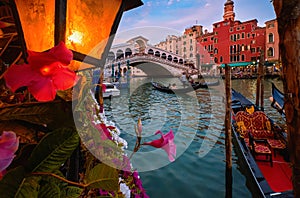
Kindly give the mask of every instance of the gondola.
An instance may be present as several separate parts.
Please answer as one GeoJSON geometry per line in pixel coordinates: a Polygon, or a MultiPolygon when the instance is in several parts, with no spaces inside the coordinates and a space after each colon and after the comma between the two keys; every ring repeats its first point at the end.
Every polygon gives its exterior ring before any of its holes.
{"type": "Polygon", "coordinates": [[[152,86],[157,90],[162,91],[160,92],[173,93],[186,93],[202,88],[207,88],[211,86],[218,86],[220,83],[218,79],[216,82],[200,83],[193,83],[189,85],[191,86],[186,86],[186,88],[171,88],[160,83],[156,82],[151,82],[152,86]]]}
{"type": "Polygon", "coordinates": [[[238,158],[238,162],[242,168],[243,173],[246,175],[248,187],[249,187],[252,193],[253,197],[293,197],[292,182],[292,172],[289,160],[288,151],[286,147],[286,132],[263,112],[258,109],[254,104],[240,93],[232,89],[232,98],[231,102],[232,114],[232,128],[233,140],[238,158]],[[260,122],[265,127],[259,128],[260,122]],[[270,123],[269,130],[266,123],[270,123]],[[268,129],[271,135],[267,136],[268,129]],[[275,142],[279,143],[277,148],[275,142]],[[262,120],[263,118],[267,120],[262,120]]]}
{"type": "Polygon", "coordinates": [[[272,97],[270,97],[271,103],[272,101],[271,106],[274,108],[281,114],[283,118],[285,118],[284,105],[284,94],[276,87],[274,83],[272,83],[272,97]]]}
{"type": "Polygon", "coordinates": [[[216,86],[220,85],[220,81],[218,80],[215,82],[211,82],[197,83],[193,83],[191,84],[194,90],[200,88],[209,88],[211,86],[216,86]]]}

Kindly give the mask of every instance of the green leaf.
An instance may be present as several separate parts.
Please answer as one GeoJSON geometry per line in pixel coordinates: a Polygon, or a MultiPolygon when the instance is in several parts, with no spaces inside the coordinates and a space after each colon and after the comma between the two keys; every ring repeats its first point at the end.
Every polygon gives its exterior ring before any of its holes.
{"type": "Polygon", "coordinates": [[[48,182],[42,181],[41,183],[41,187],[39,191],[38,196],[40,198],[59,198],[60,196],[61,191],[60,190],[59,186],[57,185],[53,182],[48,182]]]}
{"type": "Polygon", "coordinates": [[[67,128],[63,129],[59,129],[52,132],[46,135],[40,142],[33,151],[28,161],[27,168],[32,172],[53,172],[59,169],[64,162],[68,159],[79,144],[79,136],[74,128],[67,128]]]}
{"type": "Polygon", "coordinates": [[[31,177],[25,178],[25,172],[24,167],[20,166],[7,172],[4,176],[0,182],[0,192],[1,198],[33,198],[38,197],[39,185],[39,183],[40,177],[31,177]]]}
{"type": "Polygon", "coordinates": [[[32,176],[30,177],[24,178],[24,179],[21,185],[20,185],[18,190],[15,195],[15,198],[38,198],[38,196],[40,188],[39,182],[41,178],[41,177],[32,176]]]}
{"type": "Polygon", "coordinates": [[[88,184],[89,184],[88,188],[100,188],[104,190],[111,191],[117,191],[119,190],[119,186],[118,181],[119,181],[118,177],[118,173],[117,170],[112,167],[108,166],[105,164],[102,163],[97,165],[92,169],[91,169],[89,173],[86,177],[85,179],[87,183],[88,184]]]}
{"type": "Polygon", "coordinates": [[[51,103],[35,103],[34,105],[30,104],[24,104],[16,106],[16,105],[7,106],[6,108],[2,108],[0,112],[0,116],[1,120],[21,120],[36,124],[46,123],[50,123],[51,119],[47,113],[49,110],[50,105],[51,107],[51,103]]]}
{"type": "Polygon", "coordinates": [[[25,172],[24,167],[18,166],[20,167],[18,167],[7,172],[2,179],[1,181],[0,179],[0,193],[1,197],[5,198],[9,198],[14,197],[19,188],[23,181],[25,176],[25,172]]]}
{"type": "Polygon", "coordinates": [[[81,194],[83,190],[83,189],[77,187],[71,186],[70,186],[66,188],[63,195],[62,193],[61,196],[61,197],[66,198],[78,198],[81,194]]]}

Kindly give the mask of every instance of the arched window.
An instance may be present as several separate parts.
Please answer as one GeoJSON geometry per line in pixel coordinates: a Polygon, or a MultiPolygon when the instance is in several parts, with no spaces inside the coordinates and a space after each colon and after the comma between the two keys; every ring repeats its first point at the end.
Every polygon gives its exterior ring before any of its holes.
{"type": "Polygon", "coordinates": [[[271,47],[270,47],[267,52],[269,58],[270,57],[274,57],[274,49],[271,47]]]}
{"type": "Polygon", "coordinates": [[[218,54],[218,49],[216,47],[214,50],[214,54],[218,54]]]}
{"type": "Polygon", "coordinates": [[[270,33],[268,37],[269,39],[268,38],[269,42],[269,43],[273,43],[274,41],[274,37],[273,33],[270,33]]]}

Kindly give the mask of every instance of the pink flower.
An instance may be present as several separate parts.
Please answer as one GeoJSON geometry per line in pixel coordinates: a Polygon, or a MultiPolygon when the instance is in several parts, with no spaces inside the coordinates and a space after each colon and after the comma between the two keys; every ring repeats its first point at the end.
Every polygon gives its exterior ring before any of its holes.
{"type": "Polygon", "coordinates": [[[157,131],[154,135],[161,134],[161,138],[156,140],[154,140],[150,142],[143,143],[143,145],[150,145],[156,148],[161,148],[165,150],[165,151],[168,155],[169,160],[172,162],[175,160],[176,154],[176,146],[174,142],[174,135],[172,130],[171,130],[166,134],[164,135],[161,131],[157,131]]]}
{"type": "Polygon", "coordinates": [[[108,126],[108,127],[103,123],[99,123],[101,124],[94,124],[95,128],[100,132],[100,136],[102,140],[104,140],[108,139],[112,140],[112,136],[109,130],[108,129],[112,130],[113,129],[116,127],[108,126]]]}
{"type": "Polygon", "coordinates": [[[12,131],[3,131],[2,135],[0,137],[0,178],[1,178],[3,173],[8,166],[10,165],[13,160],[15,156],[14,153],[18,150],[19,142],[19,138],[17,138],[15,133],[12,131]]]}
{"type": "Polygon", "coordinates": [[[68,66],[73,58],[72,51],[68,50],[63,42],[60,42],[58,45],[45,52],[36,52],[28,50],[28,64],[16,65],[11,65],[8,69],[4,75],[5,80],[8,87],[14,92],[19,88],[24,86],[28,86],[28,91],[39,101],[50,101],[54,99],[56,95],[56,90],[65,90],[71,88],[76,83],[78,79],[74,71],[68,68],[68,66]]]}

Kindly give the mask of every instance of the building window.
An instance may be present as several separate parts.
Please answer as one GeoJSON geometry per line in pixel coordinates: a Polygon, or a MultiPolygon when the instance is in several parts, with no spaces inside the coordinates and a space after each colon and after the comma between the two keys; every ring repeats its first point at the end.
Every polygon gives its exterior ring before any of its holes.
{"type": "Polygon", "coordinates": [[[193,51],[193,46],[190,46],[190,51],[193,51]]]}
{"type": "Polygon", "coordinates": [[[229,31],[232,32],[233,32],[233,28],[231,27],[229,31]]]}
{"type": "Polygon", "coordinates": [[[184,46],[183,51],[186,52],[186,47],[185,48],[184,46]]]}
{"type": "Polygon", "coordinates": [[[245,33],[243,33],[245,32],[241,33],[241,38],[244,39],[245,37],[245,33]]]}
{"type": "Polygon", "coordinates": [[[223,62],[223,59],[221,55],[220,58],[220,62],[223,62]]]}
{"type": "Polygon", "coordinates": [[[251,53],[255,53],[256,49],[257,48],[251,48],[251,53]]]}
{"type": "Polygon", "coordinates": [[[190,52],[190,58],[194,57],[193,56],[192,52],[191,54],[190,52]]]}
{"type": "Polygon", "coordinates": [[[273,33],[271,33],[268,35],[268,39],[269,43],[273,43],[274,41],[274,37],[273,33]]]}
{"type": "Polygon", "coordinates": [[[243,55],[241,55],[241,61],[245,61],[245,56],[243,55]]]}
{"type": "Polygon", "coordinates": [[[218,49],[216,47],[214,50],[214,54],[218,54],[218,49]]]}
{"type": "Polygon", "coordinates": [[[190,44],[194,43],[193,42],[192,38],[191,40],[190,38],[190,44]]]}
{"type": "Polygon", "coordinates": [[[274,57],[274,49],[271,47],[270,47],[267,52],[268,57],[274,57]]]}
{"type": "Polygon", "coordinates": [[[257,47],[256,51],[258,52],[262,52],[261,51],[260,47],[257,47]]]}
{"type": "Polygon", "coordinates": [[[241,51],[245,51],[245,47],[244,44],[242,44],[241,49],[241,51]]]}
{"type": "Polygon", "coordinates": [[[240,38],[240,34],[237,34],[237,40],[241,39],[240,38]]]}
{"type": "Polygon", "coordinates": [[[250,33],[247,33],[247,38],[250,38],[250,33]]]}
{"type": "Polygon", "coordinates": [[[268,28],[273,28],[274,27],[274,23],[270,23],[269,25],[268,23],[268,28]]]}

